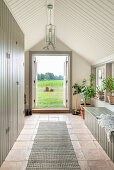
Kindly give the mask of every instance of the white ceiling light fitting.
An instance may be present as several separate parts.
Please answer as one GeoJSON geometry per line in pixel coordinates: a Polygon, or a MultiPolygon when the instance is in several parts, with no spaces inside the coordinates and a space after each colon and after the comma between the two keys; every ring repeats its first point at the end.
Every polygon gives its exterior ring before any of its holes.
{"type": "Polygon", "coordinates": [[[46,45],[43,49],[47,49],[48,50],[52,49],[55,50],[56,38],[56,34],[55,33],[56,29],[55,25],[52,24],[52,14],[53,6],[54,5],[51,4],[47,5],[48,11],[48,24],[46,26],[46,35],[45,39],[46,45]]]}

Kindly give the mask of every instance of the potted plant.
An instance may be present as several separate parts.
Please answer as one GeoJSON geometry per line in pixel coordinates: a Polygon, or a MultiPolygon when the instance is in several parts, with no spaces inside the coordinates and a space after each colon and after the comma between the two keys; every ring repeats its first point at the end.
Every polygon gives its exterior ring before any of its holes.
{"type": "Polygon", "coordinates": [[[84,101],[85,102],[80,105],[83,118],[84,120],[84,107],[89,107],[92,105],[90,104],[91,98],[95,97],[96,93],[94,85],[95,77],[95,75],[90,75],[90,85],[86,85],[87,82],[84,78],[82,85],[81,93],[83,97],[84,101]]]}
{"type": "Polygon", "coordinates": [[[97,91],[98,97],[100,100],[104,100],[104,88],[97,87],[97,91]]]}
{"type": "Polygon", "coordinates": [[[103,86],[105,91],[106,89],[109,93],[109,96],[107,96],[110,104],[114,104],[114,96],[111,95],[114,93],[114,78],[111,78],[109,75],[107,78],[103,80],[103,86]]]}
{"type": "Polygon", "coordinates": [[[82,93],[81,92],[81,88],[83,88],[79,85],[75,83],[72,87],[74,90],[73,95],[76,95],[76,109],[75,113],[72,113],[76,115],[80,114],[80,113],[77,108],[78,98],[78,94],[82,93]]]}

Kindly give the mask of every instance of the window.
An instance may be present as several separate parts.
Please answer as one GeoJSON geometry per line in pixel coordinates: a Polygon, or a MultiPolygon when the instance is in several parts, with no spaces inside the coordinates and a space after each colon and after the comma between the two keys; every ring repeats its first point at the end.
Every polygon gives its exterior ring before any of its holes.
{"type": "Polygon", "coordinates": [[[100,90],[103,86],[102,87],[102,82],[105,77],[105,67],[103,66],[101,67],[96,68],[96,87],[99,87],[100,90]]]}

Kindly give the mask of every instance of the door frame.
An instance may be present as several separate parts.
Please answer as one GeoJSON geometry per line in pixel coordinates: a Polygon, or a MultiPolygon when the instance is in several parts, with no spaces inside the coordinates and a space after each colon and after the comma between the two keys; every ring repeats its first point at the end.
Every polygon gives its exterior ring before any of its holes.
{"type": "Polygon", "coordinates": [[[34,57],[35,56],[50,56],[52,55],[57,56],[55,55],[59,56],[57,55],[65,56],[69,56],[69,86],[68,84],[69,90],[69,111],[73,110],[72,109],[72,51],[29,51],[29,107],[32,111],[32,104],[33,96],[32,89],[33,91],[32,86],[32,79],[33,67],[33,63],[32,65],[34,57]]]}

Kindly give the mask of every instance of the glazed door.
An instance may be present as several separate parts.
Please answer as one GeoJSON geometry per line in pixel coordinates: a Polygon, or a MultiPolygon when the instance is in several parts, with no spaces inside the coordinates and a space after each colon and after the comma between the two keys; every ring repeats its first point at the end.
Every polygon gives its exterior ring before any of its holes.
{"type": "Polygon", "coordinates": [[[64,100],[64,105],[67,109],[69,106],[69,96],[68,91],[69,77],[69,68],[68,70],[69,66],[69,63],[68,56],[66,56],[66,59],[64,63],[64,94],[63,98],[64,96],[63,102],[64,100]]]}
{"type": "Polygon", "coordinates": [[[33,98],[32,103],[33,108],[35,108],[37,103],[37,62],[36,57],[33,57],[33,58],[32,62],[33,60],[32,67],[33,65],[32,69],[33,68],[32,72],[33,70],[32,75],[32,90],[33,88],[32,93],[33,98]]]}

